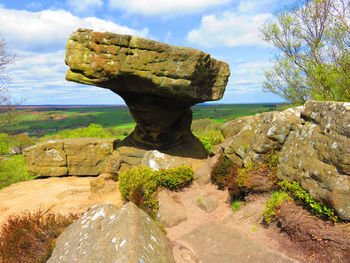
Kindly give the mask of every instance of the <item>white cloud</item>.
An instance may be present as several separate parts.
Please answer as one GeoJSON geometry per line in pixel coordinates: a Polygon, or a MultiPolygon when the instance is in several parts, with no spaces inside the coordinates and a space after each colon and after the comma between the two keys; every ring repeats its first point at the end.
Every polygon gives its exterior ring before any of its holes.
{"type": "Polygon", "coordinates": [[[200,12],[209,7],[225,4],[230,2],[233,0],[169,0],[114,0],[110,0],[110,6],[115,9],[121,9],[126,11],[130,13],[140,13],[146,15],[173,14],[187,14],[200,12]]]}
{"type": "Polygon", "coordinates": [[[109,31],[117,33],[143,36],[147,36],[148,32],[148,28],[145,28],[140,31],[108,21],[93,17],[81,18],[73,15],[69,12],[62,10],[46,10],[38,12],[30,12],[22,10],[16,10],[0,8],[0,36],[6,40],[9,48],[24,50],[35,50],[39,51],[64,49],[70,34],[78,28],[89,28],[98,31],[109,31]]]}
{"type": "Polygon", "coordinates": [[[82,13],[89,12],[91,9],[98,8],[102,7],[104,3],[103,2],[102,0],[68,0],[67,2],[70,7],[74,12],[78,13],[82,13]]]}
{"type": "Polygon", "coordinates": [[[262,46],[267,45],[260,37],[259,27],[269,20],[273,19],[273,15],[269,13],[253,15],[240,14],[230,11],[225,11],[221,16],[213,15],[206,15],[202,17],[201,23],[200,27],[189,32],[186,38],[191,42],[207,47],[226,47],[249,46],[257,45],[262,46]]]}

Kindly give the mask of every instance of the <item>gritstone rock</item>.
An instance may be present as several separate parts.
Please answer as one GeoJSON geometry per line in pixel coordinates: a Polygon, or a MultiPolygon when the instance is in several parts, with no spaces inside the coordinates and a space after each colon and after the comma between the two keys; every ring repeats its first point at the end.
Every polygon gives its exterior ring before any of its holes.
{"type": "MultiPolygon", "coordinates": [[[[242,127],[238,134],[236,130],[230,133],[229,128],[230,124],[223,125],[226,134],[234,134],[233,136],[225,139],[225,143],[221,144],[226,156],[232,160],[238,165],[251,163],[260,164],[264,162],[265,156],[273,150],[280,151],[279,164],[277,176],[280,180],[298,181],[304,189],[308,191],[312,197],[323,204],[333,207],[341,219],[350,220],[350,110],[350,103],[317,101],[309,100],[303,107],[291,108],[282,112],[268,112],[243,119],[239,122],[242,127]]],[[[231,121],[237,124],[238,120],[231,121]]],[[[258,182],[257,186],[264,183],[258,182]]]]}
{"type": "Polygon", "coordinates": [[[280,153],[278,177],[290,181],[296,180],[300,182],[302,187],[306,190],[317,200],[321,201],[325,204],[331,205],[342,219],[350,220],[350,103],[309,101],[305,104],[301,116],[307,122],[290,133],[280,153]]]}
{"type": "Polygon", "coordinates": [[[162,232],[157,225],[145,212],[138,208],[133,203],[129,202],[120,209],[111,204],[99,205],[94,206],[84,214],[81,218],[71,225],[58,237],[55,248],[51,257],[47,262],[50,263],[107,263],[114,262],[165,263],[170,263],[174,262],[169,243],[162,232]]]}
{"type": "Polygon", "coordinates": [[[218,100],[222,98],[230,74],[228,65],[224,62],[218,61],[212,58],[207,54],[199,50],[183,47],[172,46],[151,40],[127,35],[122,35],[105,32],[103,33],[85,29],[79,29],[70,36],[67,44],[66,63],[70,68],[65,76],[67,80],[109,89],[123,98],[137,124],[134,131],[118,146],[134,147],[147,150],[158,150],[171,155],[204,159],[207,155],[202,143],[191,133],[192,112],[190,107],[200,102],[218,100]]]}
{"type": "Polygon", "coordinates": [[[76,175],[99,175],[105,171],[109,157],[112,154],[114,146],[119,140],[113,139],[78,138],[76,139],[52,140],[35,145],[25,149],[23,152],[24,159],[29,173],[38,176],[53,176],[76,175]]]}

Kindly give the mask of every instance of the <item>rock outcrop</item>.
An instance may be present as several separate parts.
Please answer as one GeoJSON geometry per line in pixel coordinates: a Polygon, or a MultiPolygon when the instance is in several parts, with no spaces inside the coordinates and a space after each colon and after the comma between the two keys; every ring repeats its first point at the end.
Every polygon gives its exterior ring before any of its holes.
{"type": "Polygon", "coordinates": [[[38,176],[55,176],[76,175],[80,176],[93,175],[97,175],[101,174],[105,171],[107,163],[113,151],[115,144],[120,140],[110,139],[82,138],[76,139],[68,139],[47,141],[25,149],[23,153],[24,159],[29,173],[38,176]]]}
{"type": "Polygon", "coordinates": [[[228,65],[224,62],[218,61],[202,51],[184,47],[177,47],[146,39],[125,35],[95,32],[85,29],[80,29],[73,33],[67,43],[66,63],[70,68],[65,76],[67,80],[109,89],[123,98],[137,124],[134,131],[119,146],[133,147],[148,150],[158,150],[172,155],[199,158],[205,158],[207,154],[202,144],[191,132],[192,111],[190,107],[200,102],[218,100],[222,98],[230,74],[228,65]]]}
{"type": "MultiPolygon", "coordinates": [[[[235,125],[230,125],[230,123],[224,124],[224,131],[228,127],[239,125],[242,129],[231,134],[235,134],[229,141],[225,141],[226,144],[224,152],[230,159],[241,165],[242,163],[246,164],[250,162],[259,164],[263,162],[266,154],[275,149],[279,151],[291,131],[299,124],[304,122],[300,117],[302,107],[297,108],[292,108],[282,112],[277,112],[277,111],[260,114],[247,118],[245,117],[241,119],[230,121],[235,125]]],[[[227,130],[226,134],[230,134],[227,130]]]]}
{"type": "Polygon", "coordinates": [[[350,103],[308,101],[305,105],[301,116],[305,120],[305,124],[298,126],[296,130],[292,131],[285,142],[280,155],[280,162],[278,174],[279,178],[291,181],[295,180],[300,182],[302,187],[309,192],[316,199],[335,208],[340,218],[350,220],[350,103]]]}
{"type": "Polygon", "coordinates": [[[135,204],[129,202],[120,209],[110,204],[100,205],[96,205],[92,207],[79,219],[71,225],[58,237],[55,248],[51,257],[47,262],[50,263],[72,263],[76,262],[93,263],[98,262],[102,263],[119,262],[139,262],[170,263],[174,261],[168,241],[156,223],[142,210],[137,208],[135,204]]]}
{"type": "Polygon", "coordinates": [[[222,148],[225,154],[238,165],[250,163],[258,164],[263,162],[267,154],[274,150],[280,151],[278,172],[277,176],[282,180],[298,181],[305,190],[309,191],[314,198],[324,204],[332,206],[343,220],[350,220],[350,112],[350,103],[309,101],[302,107],[293,108],[280,112],[270,112],[256,115],[248,118],[235,120],[223,126],[224,133],[233,136],[225,139],[224,143],[216,148],[222,148]],[[241,126],[240,132],[235,130],[236,124],[241,126]],[[230,132],[228,127],[233,127],[234,131],[230,132]]]}

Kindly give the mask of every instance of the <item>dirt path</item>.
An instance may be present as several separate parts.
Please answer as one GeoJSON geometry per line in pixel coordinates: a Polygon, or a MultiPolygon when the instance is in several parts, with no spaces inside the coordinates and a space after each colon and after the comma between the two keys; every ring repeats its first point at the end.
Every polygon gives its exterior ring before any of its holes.
{"type": "Polygon", "coordinates": [[[227,191],[218,191],[216,186],[211,184],[200,186],[195,182],[191,187],[177,193],[171,194],[174,200],[183,205],[187,215],[188,219],[173,227],[166,228],[167,236],[171,241],[173,245],[173,251],[174,257],[177,263],[192,263],[199,262],[195,255],[194,251],[180,240],[181,236],[190,232],[200,226],[208,222],[213,221],[226,225],[234,229],[244,236],[268,247],[295,260],[302,262],[307,262],[307,258],[302,255],[302,251],[296,247],[284,233],[280,233],[279,229],[275,226],[265,228],[262,224],[262,213],[265,207],[265,203],[269,198],[269,194],[261,195],[256,195],[250,196],[248,201],[244,203],[242,207],[237,211],[232,210],[228,201],[228,195],[227,191]],[[204,196],[215,196],[218,201],[218,206],[213,212],[208,213],[198,207],[195,203],[197,199],[204,196]]]}

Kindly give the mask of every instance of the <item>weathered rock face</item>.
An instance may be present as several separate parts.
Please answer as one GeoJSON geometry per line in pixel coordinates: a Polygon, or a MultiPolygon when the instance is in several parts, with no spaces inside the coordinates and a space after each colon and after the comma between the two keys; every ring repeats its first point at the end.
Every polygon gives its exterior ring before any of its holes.
{"type": "Polygon", "coordinates": [[[286,141],[280,154],[280,161],[278,177],[290,181],[295,180],[300,182],[302,187],[308,191],[314,198],[332,206],[337,212],[342,219],[350,220],[350,113],[350,103],[345,103],[308,101],[304,106],[302,117],[307,122],[303,125],[299,125],[297,129],[291,132],[286,141]]]}
{"type": "Polygon", "coordinates": [[[170,246],[166,238],[155,222],[143,211],[135,206],[133,203],[129,202],[120,209],[111,204],[99,205],[94,206],[89,210],[78,220],[71,225],[58,237],[56,246],[51,257],[47,262],[52,263],[56,262],[65,263],[83,262],[90,263],[101,262],[99,263],[122,262],[143,262],[166,263],[174,262],[172,255],[170,246]]]}
{"type": "Polygon", "coordinates": [[[76,139],[67,139],[43,142],[29,148],[25,149],[23,153],[25,162],[29,173],[38,176],[53,176],[76,175],[98,175],[104,172],[110,155],[113,153],[114,145],[120,140],[110,139],[82,138],[76,139]]]}
{"type": "Polygon", "coordinates": [[[150,150],[157,150],[166,151],[170,149],[184,148],[181,153],[186,155],[190,149],[195,148],[199,150],[190,152],[195,157],[202,158],[206,156],[204,148],[201,144],[192,134],[190,130],[192,118],[191,106],[197,103],[222,98],[229,76],[229,69],[226,63],[211,58],[209,54],[190,48],[172,46],[146,39],[131,36],[108,33],[93,32],[85,29],[80,29],[72,34],[67,44],[66,63],[70,68],[67,72],[66,80],[107,88],[121,96],[129,107],[131,113],[137,124],[133,133],[123,141],[123,146],[130,146],[150,150]]]}
{"type": "MultiPolygon", "coordinates": [[[[249,118],[239,120],[233,120],[232,124],[242,125],[240,132],[232,131],[233,136],[225,139],[225,143],[221,145],[226,155],[238,165],[250,163],[262,163],[266,154],[275,149],[280,150],[278,177],[283,180],[300,182],[302,187],[308,191],[317,200],[325,204],[331,205],[342,219],[350,220],[350,120],[350,103],[309,101],[302,107],[289,109],[283,112],[273,112],[258,114],[249,118]]],[[[228,123],[223,128],[228,135],[230,132],[227,127],[236,127],[228,123]]]]}
{"type": "MultiPolygon", "coordinates": [[[[230,159],[239,164],[252,162],[253,163],[262,163],[264,160],[265,154],[274,149],[280,150],[291,130],[303,121],[300,117],[301,107],[297,108],[289,109],[283,112],[269,112],[261,114],[258,114],[249,118],[243,118],[239,120],[233,120],[232,123],[237,124],[242,127],[239,132],[235,131],[233,134],[236,134],[228,141],[224,140],[226,145],[224,152],[230,159]]],[[[231,125],[229,123],[224,125],[224,130],[231,126],[235,127],[237,125],[231,125]]],[[[231,134],[233,133],[226,130],[225,134],[231,134]]]]}

